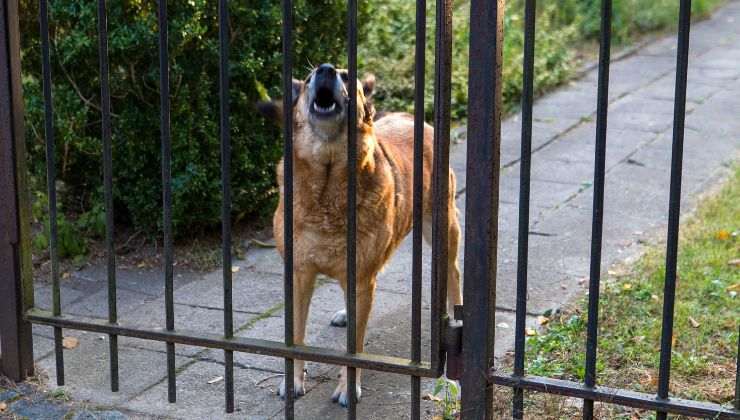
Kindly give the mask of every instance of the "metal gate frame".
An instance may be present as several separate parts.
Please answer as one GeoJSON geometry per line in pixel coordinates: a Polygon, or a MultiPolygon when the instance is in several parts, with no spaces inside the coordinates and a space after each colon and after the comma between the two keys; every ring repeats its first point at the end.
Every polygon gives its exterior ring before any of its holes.
{"type": "MultiPolygon", "coordinates": [[[[448,376],[457,377],[462,366],[462,417],[473,419],[493,419],[492,402],[494,384],[514,388],[512,417],[522,419],[524,389],[584,399],[584,418],[593,419],[593,401],[656,410],[661,420],[669,413],[718,418],[740,418],[740,398],[736,387],[735,408],[668,397],[676,272],[691,0],[681,0],[678,45],[665,291],[658,394],[654,395],[597,386],[595,374],[600,280],[611,23],[611,0],[602,0],[589,306],[585,383],[525,375],[524,367],[533,90],[534,68],[535,0],[525,1],[525,44],[523,70],[522,127],[515,353],[514,374],[499,374],[493,366],[496,284],[501,106],[501,71],[504,1],[471,0],[468,150],[467,171],[479,175],[468,179],[466,201],[464,308],[455,311],[466,327],[449,323],[445,310],[447,263],[446,235],[449,153],[452,0],[436,0],[434,191],[431,348],[430,363],[421,359],[421,180],[426,0],[416,1],[414,209],[412,281],[412,344],[410,359],[355,352],[356,173],[356,126],[349,123],[348,242],[348,327],[346,351],[293,344],[292,301],[293,268],[292,253],[292,159],[285,159],[285,343],[234,336],[232,312],[230,155],[227,0],[219,0],[220,109],[224,326],[223,335],[175,329],[174,320],[168,50],[166,1],[158,1],[160,76],[166,330],[147,330],[120,325],[117,318],[112,185],[112,155],[107,43],[106,0],[98,0],[98,26],[101,82],[101,100],[109,312],[106,322],[61,314],[56,236],[56,204],[47,0],[40,0],[40,13],[50,226],[50,250],[53,293],[52,311],[35,310],[29,247],[30,219],[27,195],[17,0],[4,0],[0,5],[0,226],[0,331],[2,337],[1,372],[19,382],[33,373],[31,323],[54,326],[58,385],[64,384],[62,328],[109,334],[111,391],[118,391],[118,335],[166,342],[169,402],[176,402],[175,344],[182,344],[221,349],[225,352],[225,411],[234,411],[233,351],[285,358],[286,377],[291,378],[294,359],[348,366],[349,393],[348,419],[356,418],[354,387],[356,368],[410,375],[412,389],[411,418],[420,418],[420,377],[439,377],[447,366],[448,376]]],[[[292,50],[292,0],[283,0],[283,72],[285,109],[291,108],[292,50]]],[[[357,78],[357,0],[348,0],[348,56],[350,80],[357,78]]],[[[284,114],[284,156],[292,156],[292,114],[284,114]]],[[[293,383],[287,380],[286,419],[294,418],[293,383]]],[[[350,121],[356,120],[355,87],[350,83],[350,121]]]]}

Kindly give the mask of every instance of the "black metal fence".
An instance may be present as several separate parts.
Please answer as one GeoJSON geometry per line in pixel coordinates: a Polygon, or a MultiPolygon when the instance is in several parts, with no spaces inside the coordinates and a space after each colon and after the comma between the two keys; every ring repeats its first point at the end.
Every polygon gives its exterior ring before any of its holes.
{"type": "MultiPolygon", "coordinates": [[[[433,229],[431,347],[429,362],[422,360],[421,325],[422,262],[421,257],[423,101],[425,64],[426,0],[416,0],[414,176],[413,189],[412,342],[409,359],[356,352],[356,165],[355,84],[349,83],[348,211],[347,220],[348,333],[346,351],[293,344],[293,208],[292,113],[284,115],[285,237],[285,342],[280,342],[234,336],[232,306],[230,152],[227,0],[219,0],[220,112],[224,318],[223,335],[178,329],[174,322],[168,49],[166,0],[158,3],[165,288],[165,330],[150,330],[119,324],[116,309],[116,267],[114,243],[110,101],[108,74],[106,0],[98,0],[98,22],[108,284],[108,320],[94,320],[61,314],[57,247],[54,143],[47,0],[40,0],[40,12],[50,228],[50,252],[53,295],[51,312],[34,308],[29,243],[30,232],[27,197],[17,0],[0,2],[0,151],[0,331],[2,335],[2,373],[19,381],[33,372],[31,322],[53,326],[58,385],[64,384],[64,355],[61,341],[63,328],[91,331],[110,335],[110,390],[118,391],[118,335],[164,342],[167,350],[168,401],[176,402],[175,345],[191,345],[220,349],[225,353],[225,411],[234,411],[233,351],[285,358],[285,378],[292,378],[295,359],[348,366],[349,419],[357,417],[354,394],[357,367],[411,376],[411,418],[420,418],[420,377],[439,377],[447,367],[448,376],[462,379],[462,417],[473,419],[492,419],[494,384],[514,388],[512,417],[522,419],[524,389],[584,399],[583,418],[592,419],[594,401],[655,410],[662,419],[669,413],[716,418],[740,418],[740,398],[736,395],[735,408],[668,397],[676,279],[676,269],[691,0],[681,0],[678,44],[666,275],[658,395],[654,395],[596,386],[597,320],[600,281],[611,20],[611,0],[602,0],[589,306],[585,384],[527,375],[524,369],[533,87],[534,72],[535,0],[526,0],[522,127],[515,355],[513,375],[499,374],[493,365],[501,107],[501,72],[504,1],[471,0],[468,147],[468,172],[477,174],[467,180],[466,206],[464,307],[455,316],[464,319],[464,328],[449,323],[445,308],[447,265],[447,214],[449,150],[452,0],[436,0],[433,202],[433,229]]],[[[283,72],[285,109],[292,107],[292,0],[283,0],[283,72]]],[[[357,79],[357,0],[348,0],[348,80],[357,79]]],[[[294,418],[293,382],[286,380],[286,418],[294,418]]]]}

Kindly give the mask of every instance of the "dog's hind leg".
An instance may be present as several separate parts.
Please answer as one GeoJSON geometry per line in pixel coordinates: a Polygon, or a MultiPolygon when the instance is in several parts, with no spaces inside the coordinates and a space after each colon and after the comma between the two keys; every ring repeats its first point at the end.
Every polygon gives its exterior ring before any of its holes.
{"type": "MultiPolygon", "coordinates": [[[[358,279],[357,289],[356,310],[357,315],[356,322],[356,350],[359,353],[364,351],[364,341],[369,317],[372,307],[376,285],[375,277],[374,276],[365,282],[358,279]]],[[[342,368],[338,385],[332,396],[332,400],[339,403],[342,407],[347,407],[349,400],[347,389],[347,367],[342,368]]],[[[358,402],[361,397],[361,370],[356,368],[356,396],[358,402]]]]}
{"type": "MultiPolygon", "coordinates": [[[[299,345],[304,344],[305,334],[310,304],[314,288],[316,277],[316,271],[307,269],[294,272],[293,297],[293,322],[294,332],[293,336],[294,344],[299,345]]],[[[305,395],[305,362],[301,360],[294,360],[294,375],[293,379],[294,387],[294,394],[296,397],[305,395]]],[[[285,376],[278,390],[280,397],[285,398],[286,392],[286,379],[285,376]]]]}
{"type": "Polygon", "coordinates": [[[458,260],[458,254],[461,235],[461,230],[456,207],[453,201],[449,210],[449,222],[448,241],[449,245],[448,252],[448,267],[447,286],[448,312],[452,317],[455,305],[462,305],[462,296],[460,280],[461,276],[458,260]]]}
{"type": "MultiPolygon", "coordinates": [[[[448,220],[447,281],[447,293],[448,313],[451,317],[454,312],[454,305],[462,305],[461,278],[458,257],[459,248],[461,237],[461,230],[457,208],[455,202],[453,193],[450,198],[448,208],[448,220]]],[[[431,205],[425,209],[422,226],[423,236],[426,242],[431,246],[432,242],[433,219],[431,205]]],[[[455,191],[455,179],[454,174],[450,173],[450,184],[449,188],[451,193],[455,191]]]]}

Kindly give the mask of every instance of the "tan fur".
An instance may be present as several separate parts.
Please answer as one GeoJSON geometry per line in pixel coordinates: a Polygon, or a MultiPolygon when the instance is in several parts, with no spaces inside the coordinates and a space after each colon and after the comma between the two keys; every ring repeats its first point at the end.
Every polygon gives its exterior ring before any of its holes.
{"type": "MultiPolygon", "coordinates": [[[[362,90],[358,86],[357,250],[357,352],[363,352],[366,328],[374,297],[377,275],[412,228],[413,118],[407,114],[390,114],[372,122],[372,107],[367,105],[362,90]]],[[[303,90],[294,108],[294,182],[293,186],[294,196],[294,343],[304,344],[305,328],[316,277],[319,273],[336,279],[346,293],[347,159],[346,129],[333,140],[318,139],[315,131],[308,122],[306,96],[303,90]]],[[[461,304],[460,275],[457,259],[460,230],[454,198],[455,175],[450,173],[449,224],[448,305],[461,304]]],[[[425,124],[424,131],[423,210],[425,240],[431,240],[432,201],[431,180],[433,152],[433,128],[425,124]]],[[[277,167],[277,177],[280,188],[280,201],[274,216],[274,232],[279,252],[284,256],[284,188],[283,161],[277,167]]],[[[296,381],[303,382],[303,363],[296,361],[296,381]]],[[[337,392],[346,392],[344,370],[337,392]]]]}

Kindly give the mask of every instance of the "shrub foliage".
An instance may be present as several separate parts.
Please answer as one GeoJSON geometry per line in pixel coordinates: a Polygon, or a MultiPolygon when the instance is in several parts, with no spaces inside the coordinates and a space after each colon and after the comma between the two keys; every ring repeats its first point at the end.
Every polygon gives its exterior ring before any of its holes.
{"type": "MultiPolygon", "coordinates": [[[[169,62],[170,66],[173,214],[174,230],[179,233],[220,223],[220,176],[217,2],[203,0],[169,1],[169,62]]],[[[108,2],[108,20],[114,168],[114,191],[117,220],[154,234],[161,226],[161,175],[157,1],[126,0],[108,2]]],[[[282,142],[279,131],[255,114],[254,102],[269,95],[280,96],[282,59],[280,1],[250,0],[230,3],[230,84],[233,208],[235,218],[257,216],[270,210],[275,197],[274,166],[280,155],[282,142]]],[[[97,20],[96,1],[86,0],[55,0],[49,2],[53,98],[58,177],[65,187],[61,203],[68,213],[83,214],[102,200],[101,126],[97,20]]],[[[301,78],[310,63],[344,60],[346,7],[342,0],[299,0],[295,2],[294,73],[301,78]]],[[[45,178],[43,101],[41,90],[41,60],[37,1],[22,0],[22,33],[23,79],[26,101],[26,122],[30,167],[38,183],[45,178]]]]}

